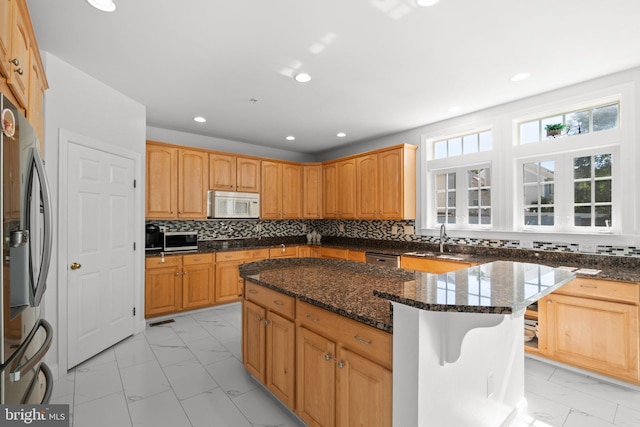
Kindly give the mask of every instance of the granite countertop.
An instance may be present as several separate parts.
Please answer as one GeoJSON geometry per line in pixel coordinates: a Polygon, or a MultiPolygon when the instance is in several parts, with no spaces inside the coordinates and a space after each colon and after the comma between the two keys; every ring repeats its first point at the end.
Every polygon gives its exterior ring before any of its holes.
{"type": "Polygon", "coordinates": [[[312,258],[291,258],[287,259],[273,259],[240,265],[240,275],[245,279],[383,330],[392,332],[392,316],[390,300],[426,310],[507,314],[520,310],[574,278],[573,273],[534,264],[500,261],[439,275],[340,260],[312,258]]]}

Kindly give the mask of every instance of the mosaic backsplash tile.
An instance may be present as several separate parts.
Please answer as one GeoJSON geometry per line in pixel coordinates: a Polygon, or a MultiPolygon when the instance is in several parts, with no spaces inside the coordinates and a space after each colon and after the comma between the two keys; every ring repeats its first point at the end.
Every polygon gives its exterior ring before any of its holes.
{"type": "MultiPolygon", "coordinates": [[[[415,227],[415,221],[359,220],[171,220],[161,221],[146,221],[148,223],[166,227],[168,231],[197,231],[200,241],[217,240],[303,236],[313,231],[328,237],[379,240],[385,240],[397,242],[428,243],[439,243],[438,236],[424,236],[404,233],[405,226],[415,227]]],[[[458,245],[493,248],[521,249],[519,240],[485,239],[458,237],[446,237],[444,243],[451,245],[458,245]]],[[[579,245],[575,243],[565,243],[533,241],[533,249],[540,251],[579,253],[579,245]]],[[[640,258],[640,248],[598,245],[594,254],[640,258]]]]}

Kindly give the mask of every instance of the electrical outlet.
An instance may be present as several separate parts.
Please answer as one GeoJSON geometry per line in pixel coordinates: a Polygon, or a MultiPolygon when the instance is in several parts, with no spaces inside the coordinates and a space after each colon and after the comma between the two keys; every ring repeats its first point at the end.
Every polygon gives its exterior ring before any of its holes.
{"type": "Polygon", "coordinates": [[[487,379],[487,398],[491,398],[494,393],[494,372],[492,372],[488,374],[487,379]]]}
{"type": "Polygon", "coordinates": [[[393,235],[397,235],[398,233],[398,226],[396,225],[392,225],[391,230],[391,234],[393,235]]]}
{"type": "Polygon", "coordinates": [[[404,228],[404,234],[406,235],[410,235],[414,234],[414,226],[409,225],[405,225],[404,228]]]}
{"type": "Polygon", "coordinates": [[[523,249],[533,249],[534,247],[534,242],[531,240],[520,240],[520,247],[523,249]]]}
{"type": "Polygon", "coordinates": [[[343,232],[345,231],[344,224],[339,224],[338,228],[339,230],[339,232],[343,232]]]}
{"type": "Polygon", "coordinates": [[[306,232],[306,224],[302,224],[302,232],[306,232]]]}
{"type": "Polygon", "coordinates": [[[597,252],[597,244],[593,243],[580,243],[578,248],[579,252],[588,253],[593,253],[597,252]]]}

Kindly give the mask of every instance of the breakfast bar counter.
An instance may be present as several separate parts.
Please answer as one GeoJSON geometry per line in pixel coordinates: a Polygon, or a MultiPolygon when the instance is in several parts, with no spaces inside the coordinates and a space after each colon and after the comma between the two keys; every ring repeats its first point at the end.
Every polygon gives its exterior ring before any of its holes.
{"type": "Polygon", "coordinates": [[[428,425],[493,426],[507,425],[526,404],[524,397],[524,356],[522,332],[524,327],[524,311],[527,306],[575,278],[574,274],[568,271],[536,264],[497,261],[439,275],[337,260],[302,258],[263,261],[240,266],[241,276],[247,280],[359,321],[393,333],[393,425],[423,426],[428,425]]]}

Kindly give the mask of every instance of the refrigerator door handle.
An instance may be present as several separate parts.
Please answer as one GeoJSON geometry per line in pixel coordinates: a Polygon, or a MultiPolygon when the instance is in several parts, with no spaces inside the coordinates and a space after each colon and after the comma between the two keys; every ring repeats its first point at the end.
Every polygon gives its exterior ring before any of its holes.
{"type": "Polygon", "coordinates": [[[10,382],[15,382],[20,380],[21,374],[23,372],[31,370],[35,365],[41,361],[51,345],[53,336],[53,330],[50,324],[45,319],[40,319],[36,327],[34,327],[32,331],[22,345],[22,349],[16,351],[2,368],[4,370],[7,366],[11,366],[8,376],[10,382]],[[14,367],[12,362],[18,363],[23,357],[25,352],[41,325],[45,330],[46,336],[45,340],[37,352],[27,359],[24,364],[14,367]]]}

